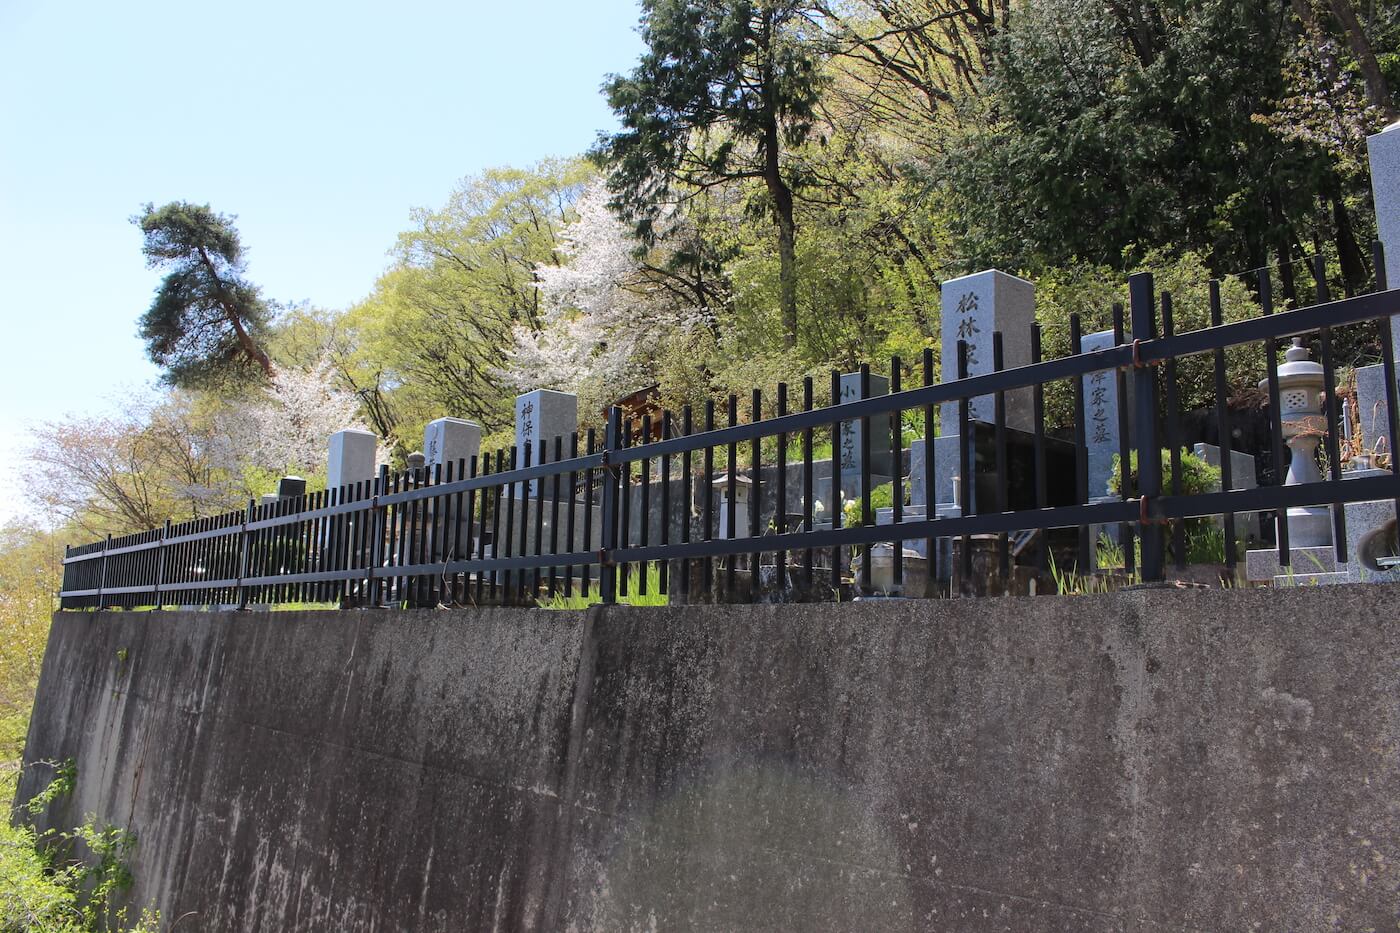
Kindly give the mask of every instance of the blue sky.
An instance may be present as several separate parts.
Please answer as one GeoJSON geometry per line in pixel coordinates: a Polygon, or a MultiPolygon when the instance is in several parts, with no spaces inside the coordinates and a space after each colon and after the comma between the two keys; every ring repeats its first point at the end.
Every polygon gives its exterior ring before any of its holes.
{"type": "MultiPolygon", "coordinates": [[[[0,461],[14,477],[33,422],[108,409],[118,397],[156,377],[134,332],[159,276],[143,267],[139,233],[128,220],[145,202],[198,201],[238,217],[251,277],[270,298],[341,309],[365,295],[387,264],[386,252],[416,206],[441,205],[458,179],[494,165],[520,165],[581,151],[614,122],[598,90],[605,74],[628,70],[641,50],[635,0],[373,3],[246,0],[233,6],[145,0],[122,4],[0,0],[0,330],[6,350],[0,370],[0,461]]],[[[0,489],[0,522],[22,510],[22,489],[0,489]]]]}

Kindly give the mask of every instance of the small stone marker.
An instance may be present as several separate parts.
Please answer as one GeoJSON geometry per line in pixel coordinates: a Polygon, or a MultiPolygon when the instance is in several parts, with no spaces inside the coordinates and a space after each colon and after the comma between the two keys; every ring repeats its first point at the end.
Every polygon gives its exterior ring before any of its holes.
{"type": "Polygon", "coordinates": [[[376,474],[376,457],[378,438],[371,432],[360,429],[346,429],[330,436],[327,476],[327,488],[332,491],[349,484],[374,479],[376,474]]]}
{"type": "MultiPolygon", "coordinates": [[[[554,451],[554,441],[556,437],[567,438],[578,429],[578,398],[573,394],[551,390],[537,390],[517,396],[515,406],[515,441],[518,452],[517,465],[526,463],[526,450],[529,450],[529,461],[532,466],[538,462],[539,447],[541,442],[548,444],[548,456],[552,458],[554,451]]],[[[529,495],[537,495],[538,480],[530,482],[529,495]]],[[[513,495],[520,496],[518,483],[513,495]]]]}
{"type": "Polygon", "coordinates": [[[1361,446],[1364,453],[1379,454],[1389,453],[1388,401],[1382,364],[1356,368],[1355,372],[1357,389],[1357,413],[1361,434],[1361,446]]]}
{"type": "Polygon", "coordinates": [[[425,426],[423,448],[426,464],[430,470],[439,465],[444,466],[444,474],[448,463],[454,464],[454,479],[460,479],[456,471],[458,462],[463,461],[465,469],[469,469],[471,458],[478,456],[481,436],[481,427],[472,421],[457,418],[445,417],[430,422],[425,426]]]}
{"type": "MultiPolygon", "coordinates": [[[[1087,451],[1088,494],[1091,502],[1114,497],[1109,488],[1114,472],[1114,460],[1120,453],[1119,408],[1118,385],[1115,371],[1110,369],[1092,372],[1082,377],[1085,420],[1084,426],[1087,451]]],[[[1082,339],[1082,348],[1085,353],[1115,346],[1114,331],[1108,330],[1085,335],[1082,339]]]]}
{"type": "MultiPolygon", "coordinates": [[[[1031,327],[1035,318],[1035,286],[1028,281],[996,270],[990,270],[943,282],[942,287],[942,382],[949,383],[957,380],[957,342],[962,339],[968,343],[968,376],[982,375],[994,371],[993,333],[1000,331],[1003,337],[1003,362],[1005,370],[1027,365],[1031,363],[1031,327]]],[[[1034,430],[1031,388],[1023,388],[1006,393],[1006,423],[1008,427],[1026,431],[1034,430]]],[[[969,399],[969,420],[995,423],[995,396],[985,395],[969,399]]],[[[943,404],[941,412],[942,433],[951,435],[957,433],[958,407],[956,401],[943,404]]]]}
{"type": "MultiPolygon", "coordinates": [[[[892,477],[893,459],[888,415],[871,417],[870,471],[873,477],[892,477]]],[[[842,421],[840,437],[841,474],[843,481],[856,479],[856,495],[860,494],[858,481],[861,474],[860,454],[862,441],[862,426],[860,420],[842,421]]],[[[844,404],[861,398],[860,390],[861,378],[860,373],[848,373],[840,377],[840,402],[844,404]]],[[[869,380],[871,398],[890,394],[888,377],[871,374],[869,380]]]]}

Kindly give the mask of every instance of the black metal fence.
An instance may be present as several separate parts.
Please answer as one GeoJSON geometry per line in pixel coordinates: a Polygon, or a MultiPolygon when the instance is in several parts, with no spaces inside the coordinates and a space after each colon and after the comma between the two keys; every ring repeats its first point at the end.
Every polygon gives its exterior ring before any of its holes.
{"type": "MultiPolygon", "coordinates": [[[[732,395],[721,425],[712,401],[697,418],[690,408],[636,425],[612,410],[600,445],[594,431],[424,470],[379,474],[377,479],[68,549],[61,600],[64,609],[174,605],[243,608],[253,604],[334,603],[345,606],[530,603],[560,596],[600,597],[605,602],[656,587],[674,599],[756,599],[770,592],[811,599],[871,586],[872,559],[851,576],[850,555],[877,543],[892,542],[895,581],[914,571],[935,579],[939,551],[956,553],[957,588],[972,578],[973,536],[990,541],[999,573],[1022,559],[1042,569],[1054,558],[1051,533],[1071,542],[1068,557],[1081,571],[1091,568],[1094,526],[1119,526],[1125,562],[1145,581],[1163,580],[1168,556],[1183,562],[1182,519],[1221,515],[1227,566],[1237,561],[1235,514],[1400,497],[1397,473],[1342,481],[1336,392],[1324,397],[1328,474],[1321,483],[1232,489],[1225,349],[1260,342],[1266,350],[1274,464],[1284,462],[1277,355],[1284,338],[1316,335],[1329,388],[1333,383],[1333,328],[1373,321],[1379,333],[1388,403],[1387,450],[1397,451],[1397,398],[1389,316],[1400,313],[1400,291],[1387,291],[1378,247],[1376,291],[1332,302],[1321,261],[1314,266],[1317,304],[1275,314],[1268,271],[1255,282],[1263,316],[1224,324],[1218,282],[1210,284],[1211,327],[1185,333],[1174,332],[1171,295],[1156,293],[1150,273],[1130,278],[1128,315],[1115,308],[1115,346],[1079,353],[1079,324],[1072,320],[1072,354],[1043,360],[1039,325],[1032,326],[1032,363],[1012,370],[1002,367],[1001,334],[994,335],[994,372],[969,377],[967,343],[957,346],[957,380],[936,384],[931,350],[923,353],[921,387],[901,387],[902,362],[892,361],[890,394],[868,398],[868,368],[862,368],[862,398],[842,404],[835,372],[828,404],[818,407],[813,379],[805,379],[797,403],[778,385],[775,416],[762,418],[762,395],[754,390],[746,420],[732,395]],[[1221,492],[1183,494],[1176,362],[1201,353],[1213,357],[1215,410],[1223,444],[1221,492]],[[1137,489],[1124,480],[1115,500],[1089,496],[1083,377],[1107,370],[1117,377],[1121,463],[1137,457],[1137,489]],[[922,517],[905,506],[901,465],[893,465],[891,523],[877,524],[872,502],[872,443],[902,451],[906,412],[921,422],[926,456],[922,517]],[[935,406],[956,404],[960,492],[954,517],[935,514],[935,406]],[[1028,467],[1017,474],[1008,464],[1007,394],[1027,389],[1034,410],[1028,467]],[[859,522],[843,527],[841,423],[859,423],[859,522]],[[1046,435],[1045,387],[1063,379],[1074,387],[1074,439],[1046,435]],[[969,399],[994,397],[995,422],[980,427],[971,423],[969,399]],[[827,476],[816,476],[813,439],[829,432],[833,445],[827,476]],[[924,542],[926,559],[910,571],[902,542],[924,542]],[[762,506],[764,483],[774,484],[775,509],[762,506]],[[824,520],[813,511],[822,496],[832,504],[824,520]],[[749,487],[746,511],[739,513],[739,484],[749,487]],[[1066,495],[1065,468],[1075,475],[1066,495]]],[[[1333,509],[1338,560],[1346,561],[1344,510],[1333,509]]],[[[1278,561],[1289,563],[1287,523],[1278,522],[1278,561]]]]}

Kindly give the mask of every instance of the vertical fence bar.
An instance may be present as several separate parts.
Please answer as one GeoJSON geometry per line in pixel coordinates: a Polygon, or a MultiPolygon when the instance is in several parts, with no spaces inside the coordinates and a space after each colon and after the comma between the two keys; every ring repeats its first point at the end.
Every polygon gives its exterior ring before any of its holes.
{"type": "MultiPolygon", "coordinates": [[[[547,477],[541,476],[536,482],[535,505],[533,527],[533,556],[538,557],[543,556],[544,519],[545,505],[548,485],[547,477]]],[[[531,603],[537,603],[542,579],[542,569],[537,565],[531,573],[531,588],[528,595],[531,603]]],[[[543,466],[548,463],[548,439],[540,438],[537,442],[538,450],[537,465],[543,466]]],[[[522,538],[522,554],[527,554],[531,550],[523,546],[529,538],[522,538]]],[[[522,584],[524,581],[524,574],[522,574],[522,584]]]]}
{"type": "MultiPolygon", "coordinates": [[[[1165,364],[1166,415],[1164,427],[1165,441],[1169,453],[1171,494],[1178,497],[1182,494],[1181,473],[1182,469],[1177,378],[1177,363],[1175,358],[1169,358],[1165,364]]],[[[1185,520],[1178,520],[1171,524],[1172,547],[1177,570],[1183,570],[1186,565],[1186,551],[1185,520]]],[[[1161,298],[1162,332],[1166,338],[1174,335],[1174,310],[1172,296],[1168,291],[1162,291],[1161,298]]]]}
{"type": "MultiPolygon", "coordinates": [[[[1277,358],[1278,348],[1276,339],[1271,337],[1265,340],[1267,379],[1270,403],[1273,465],[1276,485],[1284,485],[1283,440],[1277,358]]],[[[1279,563],[1283,568],[1291,565],[1286,509],[1275,509],[1275,520],[1279,563]]],[[[1272,279],[1267,268],[1259,272],[1259,294],[1262,311],[1265,316],[1273,313],[1272,279]]]]}
{"type": "MultiPolygon", "coordinates": [[[[510,555],[524,557],[529,555],[531,501],[532,481],[522,480],[517,487],[520,491],[519,541],[518,554],[513,549],[510,555]]],[[[527,578],[530,572],[521,567],[517,575],[513,598],[517,604],[524,604],[527,592],[527,578]]],[[[520,464],[520,469],[529,469],[535,462],[534,458],[536,442],[527,437],[520,449],[520,456],[524,459],[520,464]]]]}
{"type": "Polygon", "coordinates": [[[249,595],[246,587],[242,581],[247,578],[251,551],[251,543],[247,525],[254,520],[257,510],[255,501],[250,497],[239,533],[239,548],[240,554],[239,571],[237,577],[237,609],[246,610],[248,606],[249,595]]]}
{"type": "MultiPolygon", "coordinates": [[[[481,474],[497,479],[482,487],[480,495],[480,530],[478,536],[478,559],[483,562],[496,556],[498,538],[496,533],[499,523],[499,491],[498,478],[500,463],[499,450],[494,461],[489,451],[482,457],[481,474]]],[[[482,606],[487,600],[495,601],[495,572],[478,569],[475,590],[475,603],[482,606]]]]}
{"type": "MultiPolygon", "coordinates": [[[[643,457],[639,462],[641,484],[638,546],[645,548],[650,544],[650,478],[651,462],[649,457],[643,457]]],[[[646,562],[641,562],[638,568],[638,594],[644,596],[649,592],[648,569],[646,562]]],[[[643,448],[650,443],[652,426],[650,414],[644,414],[642,419],[641,442],[643,448]]]]}
{"type": "Polygon", "coordinates": [[[560,513],[563,472],[557,466],[564,461],[563,436],[558,434],[555,438],[554,461],[557,469],[552,478],[551,516],[550,525],[550,553],[556,560],[550,565],[548,579],[548,595],[551,600],[556,597],[557,591],[559,564],[558,566],[560,513]]]}
{"type": "MultiPolygon", "coordinates": [[[[659,525],[660,543],[663,547],[669,546],[671,542],[670,532],[673,508],[671,489],[671,471],[672,455],[668,453],[660,457],[659,474],[661,502],[660,509],[661,516],[659,525]]],[[[661,594],[669,594],[669,560],[663,559],[658,562],[658,580],[661,594]]],[[[674,419],[671,411],[667,410],[662,413],[662,440],[671,440],[674,435],[674,419]]]]}
{"type": "MultiPolygon", "coordinates": [[[[999,513],[1009,512],[1008,479],[1008,459],[1006,425],[1006,392],[999,389],[994,395],[994,414],[996,481],[996,508],[999,513]]],[[[1010,583],[1011,564],[1008,533],[1002,532],[997,537],[999,570],[1005,583],[1010,583]]],[[[993,332],[993,365],[996,372],[1004,371],[1004,342],[1002,332],[998,330],[993,332]]]]}
{"type": "MultiPolygon", "coordinates": [[[[714,447],[707,443],[703,457],[704,484],[703,501],[703,524],[702,541],[712,541],[715,533],[714,486],[714,447]]],[[[703,559],[702,570],[702,591],[706,600],[714,597],[714,568],[713,559],[707,556],[703,559]]],[[[715,407],[713,399],[706,399],[703,430],[707,433],[715,430],[715,407]]]]}
{"type": "MultiPolygon", "coordinates": [[[[959,459],[959,503],[961,515],[967,517],[973,514],[974,507],[975,467],[975,439],[970,437],[972,429],[969,414],[969,399],[964,393],[958,397],[959,459]]],[[[959,568],[959,595],[971,595],[972,559],[972,535],[965,532],[961,537],[959,568]]],[[[960,382],[968,378],[968,346],[966,340],[960,339],[957,343],[957,375],[960,382]]]]}
{"type": "Polygon", "coordinates": [[[172,523],[170,519],[166,519],[160,532],[157,560],[156,575],[154,591],[154,610],[162,610],[161,592],[165,577],[166,563],[166,541],[170,536],[172,523]]]}
{"type": "MultiPolygon", "coordinates": [[[[1120,499],[1127,502],[1131,497],[1132,491],[1126,479],[1130,472],[1132,441],[1127,375],[1125,369],[1119,368],[1115,374],[1115,383],[1118,411],[1120,499]]],[[[1135,526],[1131,523],[1125,522],[1119,524],[1119,542],[1122,548],[1125,574],[1130,577],[1136,572],[1135,526]]],[[[1115,302],[1112,306],[1112,319],[1115,347],[1125,344],[1124,311],[1123,304],[1115,302]]]]}
{"type": "MultiPolygon", "coordinates": [[[[577,496],[578,470],[571,470],[568,475],[568,491],[566,529],[566,550],[571,553],[587,549],[586,543],[581,549],[577,543],[577,521],[576,516],[578,504],[577,496]]],[[[572,598],[573,592],[574,564],[570,562],[564,566],[564,598],[572,598]]],[[[577,460],[579,456],[579,435],[576,430],[570,433],[570,460],[577,460]]]]}
{"type": "MultiPolygon", "coordinates": [[[[1151,499],[1160,495],[1162,475],[1161,452],[1157,438],[1157,382],[1151,366],[1136,367],[1134,374],[1138,460],[1139,493],[1150,507],[1151,499]]],[[[1152,273],[1138,273],[1129,278],[1132,336],[1135,341],[1149,341],[1156,337],[1154,282],[1152,273]]],[[[1163,579],[1163,545],[1160,525],[1147,524],[1141,529],[1142,576],[1143,582],[1157,582],[1163,579]]]]}
{"type": "MultiPolygon", "coordinates": [[[[631,516],[630,501],[631,482],[630,477],[631,461],[623,461],[616,464],[615,471],[618,476],[618,488],[620,516],[618,534],[621,549],[626,550],[630,542],[630,520],[631,516]]],[[[618,564],[620,579],[619,595],[626,597],[629,593],[630,575],[630,562],[624,560],[618,564]]],[[[626,449],[631,446],[632,424],[630,419],[624,419],[616,450],[626,449]]]]}
{"type": "MultiPolygon", "coordinates": [[[[726,447],[726,490],[725,511],[726,539],[731,540],[737,536],[737,486],[738,452],[737,442],[731,440],[726,447]]],[[[724,586],[726,599],[732,600],[736,583],[737,555],[731,553],[725,557],[725,582],[724,586]]],[[[733,427],[738,424],[738,395],[730,393],[727,403],[728,426],[733,427]]]]}
{"type": "Polygon", "coordinates": [[[384,507],[379,504],[379,497],[384,496],[389,487],[389,464],[379,465],[379,476],[374,482],[374,499],[370,499],[370,566],[365,567],[364,582],[365,589],[370,597],[370,608],[376,608],[384,602],[384,577],[379,576],[379,568],[384,562],[384,537],[386,530],[384,507]]]}
{"type": "MultiPolygon", "coordinates": [[[[1324,395],[1325,447],[1332,481],[1338,482],[1342,480],[1336,383],[1330,327],[1324,327],[1320,329],[1322,363],[1324,371],[1324,395]]],[[[1333,529],[1335,559],[1339,563],[1345,563],[1349,560],[1348,555],[1345,513],[1345,506],[1334,502],[1330,507],[1333,529]]],[[[1326,303],[1331,301],[1330,291],[1326,276],[1326,258],[1320,253],[1314,257],[1313,272],[1316,283],[1318,303],[1326,303]]]]}
{"type": "MultiPolygon", "coordinates": [[[[840,530],[842,523],[841,455],[841,424],[838,418],[831,423],[831,442],[832,450],[830,460],[831,520],[833,530],[840,530]]],[[[831,548],[831,584],[834,592],[839,594],[841,583],[841,547],[837,544],[831,548]]],[[[830,381],[830,405],[834,408],[840,404],[840,371],[832,370],[830,381]]]]}
{"type": "MultiPolygon", "coordinates": [[[[1233,435],[1228,407],[1228,388],[1224,348],[1217,348],[1213,354],[1213,363],[1218,439],[1221,452],[1220,463],[1222,491],[1228,492],[1233,490],[1233,435]]],[[[1237,555],[1235,516],[1233,512],[1222,513],[1222,520],[1226,565],[1232,580],[1236,577],[1237,555]]],[[[1219,281],[1213,279],[1209,283],[1210,326],[1221,326],[1223,322],[1223,311],[1219,281]]]]}
{"type": "Polygon", "coordinates": [[[600,574],[599,588],[602,602],[606,604],[615,604],[617,597],[617,568],[613,561],[613,552],[616,546],[618,526],[617,519],[617,504],[618,488],[615,455],[621,448],[621,409],[615,406],[609,410],[604,442],[605,461],[607,468],[604,472],[602,493],[603,497],[601,521],[600,574]]]}
{"type": "MultiPolygon", "coordinates": [[[[814,520],[815,495],[813,453],[814,430],[809,427],[803,430],[802,441],[803,465],[802,470],[803,493],[802,498],[803,528],[808,534],[813,530],[814,520]]],[[[803,558],[803,574],[805,590],[810,593],[814,580],[814,551],[810,547],[805,550],[803,558]]],[[[814,405],[814,382],[811,376],[805,376],[803,383],[803,412],[811,412],[814,405]]]]}
{"type": "MultiPolygon", "coordinates": [[[[937,517],[935,470],[935,449],[936,439],[935,408],[931,403],[923,406],[924,484],[925,520],[933,522],[937,517]]],[[[931,535],[925,541],[926,593],[933,593],[938,570],[935,536],[931,535]]],[[[922,378],[924,388],[934,384],[934,367],[933,352],[931,348],[925,348],[922,353],[922,378]]]]}
{"type": "MultiPolygon", "coordinates": [[[[895,409],[890,413],[889,428],[892,462],[891,493],[891,521],[897,532],[903,520],[903,453],[902,410],[895,409]]],[[[905,538],[896,538],[893,543],[893,586],[902,593],[904,576],[903,555],[905,538]]],[[[897,396],[902,390],[902,367],[900,358],[896,355],[891,357],[890,376],[890,393],[897,396]]]]}
{"type": "MultiPolygon", "coordinates": [[[[596,471],[591,466],[585,470],[585,499],[583,535],[584,550],[596,553],[593,544],[594,479],[596,471]]],[[[591,564],[585,563],[581,570],[581,594],[587,599],[590,595],[592,576],[591,564]]],[[[596,451],[596,428],[588,428],[586,436],[586,454],[592,456],[596,451]]],[[[598,536],[601,541],[601,528],[598,536]]]]}
{"type": "MultiPolygon", "coordinates": [[[[1074,414],[1075,476],[1076,504],[1085,504],[1089,503],[1086,422],[1083,376],[1075,376],[1072,383],[1074,414]]],[[[1078,529],[1078,551],[1077,572],[1083,576],[1093,570],[1093,553],[1094,543],[1091,539],[1090,526],[1080,525],[1078,529]]],[[[1083,354],[1081,317],[1076,312],[1070,315],[1070,334],[1071,354],[1077,357],[1083,354]]]]}
{"type": "MultiPolygon", "coordinates": [[[[692,452],[688,446],[682,454],[682,492],[681,539],[682,543],[690,543],[692,531],[691,525],[693,496],[692,452]]],[[[681,589],[687,603],[692,602],[691,559],[685,558],[680,561],[681,589]]],[[[693,434],[693,410],[691,405],[685,405],[682,409],[682,434],[687,437],[693,434]]]]}
{"type": "Polygon", "coordinates": [[[112,536],[109,532],[104,538],[102,550],[102,556],[100,560],[99,582],[96,609],[101,612],[105,605],[105,591],[107,584],[108,560],[107,552],[111,549],[112,536]]]}
{"type": "MultiPolygon", "coordinates": [[[[491,555],[497,559],[507,556],[508,552],[503,554],[500,530],[502,522],[502,501],[503,497],[508,507],[511,500],[511,492],[508,484],[499,476],[508,469],[504,450],[497,448],[494,473],[498,476],[498,483],[492,487],[494,494],[494,505],[492,512],[491,555]]],[[[504,588],[497,590],[502,583],[508,588],[509,580],[498,569],[490,571],[489,598],[493,604],[499,598],[502,604],[506,601],[504,588]]],[[[505,523],[508,530],[511,524],[509,518],[505,523]]],[[[510,461],[513,466],[514,453],[510,461]]]]}
{"type": "MultiPolygon", "coordinates": [[[[751,481],[748,512],[749,536],[757,544],[760,535],[761,465],[761,438],[757,434],[751,441],[751,481]]],[[[761,555],[757,547],[749,554],[750,574],[750,601],[756,601],[760,592],[760,572],[761,555]]],[[[761,400],[761,389],[752,389],[750,425],[756,426],[762,421],[761,400]]]]}
{"type": "MultiPolygon", "coordinates": [[[[875,525],[875,515],[871,508],[871,415],[861,415],[861,525],[875,525]]],[[[869,593],[871,587],[871,560],[873,545],[865,545],[865,559],[861,561],[861,593],[869,593]]],[[[867,399],[871,394],[871,368],[868,363],[861,363],[860,373],[861,387],[861,399],[867,399]]]]}
{"type": "MultiPolygon", "coordinates": [[[[787,519],[788,467],[787,451],[788,433],[778,433],[776,452],[776,486],[775,493],[776,505],[774,519],[775,532],[781,536],[788,531],[787,519]]],[[[782,550],[775,555],[776,584],[780,592],[785,592],[789,589],[788,582],[788,551],[782,550]]],[[[780,418],[788,414],[788,385],[780,381],[777,385],[776,406],[776,415],[780,418]]]]}
{"type": "MultiPolygon", "coordinates": [[[[496,549],[496,557],[514,557],[515,509],[518,494],[522,504],[521,513],[529,512],[524,504],[528,499],[528,483],[517,481],[503,486],[503,494],[507,495],[505,515],[505,546],[503,555],[499,544],[496,549]]],[[[518,584],[513,583],[512,570],[506,569],[502,579],[502,603],[508,605],[515,604],[518,593],[518,584]]],[[[528,466],[530,454],[528,441],[523,450],[514,444],[510,449],[507,471],[514,474],[520,466],[519,458],[524,457],[524,466],[528,466]]]]}
{"type": "MultiPolygon", "coordinates": [[[[1048,482],[1046,461],[1044,384],[1038,381],[1032,389],[1033,413],[1033,440],[1035,503],[1037,510],[1048,507],[1048,482]]],[[[1031,324],[1031,365],[1043,362],[1043,333],[1039,321],[1031,324]]],[[[1043,573],[1048,570],[1050,549],[1048,531],[1041,529],[1037,561],[1038,570],[1043,573]]]]}

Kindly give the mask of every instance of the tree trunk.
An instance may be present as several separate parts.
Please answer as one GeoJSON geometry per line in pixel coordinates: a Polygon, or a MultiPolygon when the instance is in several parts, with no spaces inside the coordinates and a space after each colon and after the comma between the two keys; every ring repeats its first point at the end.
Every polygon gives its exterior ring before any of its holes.
{"type": "Polygon", "coordinates": [[[1364,78],[1370,103],[1382,111],[1388,121],[1395,121],[1400,114],[1392,101],[1386,81],[1368,39],[1350,0],[1329,0],[1329,5],[1344,33],[1364,78]]]}
{"type": "Polygon", "coordinates": [[[246,356],[258,364],[266,378],[270,379],[276,374],[268,356],[252,339],[243,324],[237,310],[232,306],[225,293],[223,281],[219,278],[216,267],[206,250],[201,245],[198,250],[203,263],[218,286],[218,299],[226,318],[232,327],[239,344],[246,356]]]}
{"type": "Polygon", "coordinates": [[[792,192],[781,174],[781,144],[774,90],[775,78],[771,59],[773,28],[770,12],[763,25],[761,40],[767,54],[762,70],[762,81],[764,106],[762,151],[764,180],[773,204],[773,209],[778,229],[780,268],[780,302],[784,347],[790,349],[796,346],[798,319],[796,294],[797,286],[794,209],[792,192]]]}

